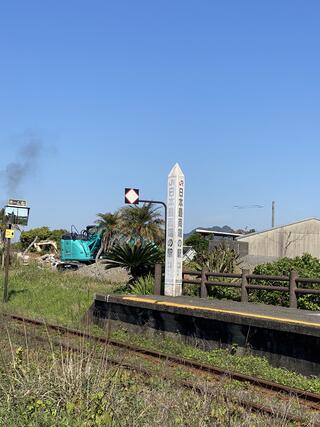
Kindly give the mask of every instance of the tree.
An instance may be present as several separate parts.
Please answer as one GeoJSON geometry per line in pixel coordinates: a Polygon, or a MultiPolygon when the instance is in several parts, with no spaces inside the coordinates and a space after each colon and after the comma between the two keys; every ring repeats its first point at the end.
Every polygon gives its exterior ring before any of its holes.
{"type": "Polygon", "coordinates": [[[115,240],[115,239],[119,234],[121,226],[119,212],[111,213],[107,213],[101,213],[97,214],[98,218],[95,222],[98,226],[98,227],[102,234],[101,246],[96,256],[96,262],[100,256],[103,252],[107,252],[111,247],[115,240]]]}
{"type": "Polygon", "coordinates": [[[140,237],[159,243],[164,240],[164,231],[162,227],[164,222],[159,212],[159,208],[155,208],[151,203],[144,203],[142,207],[134,206],[129,206],[124,208],[120,211],[121,221],[121,228],[124,234],[133,238],[140,237]]]}
{"type": "Polygon", "coordinates": [[[60,247],[60,241],[63,235],[67,233],[67,231],[63,229],[54,230],[50,230],[46,225],[42,227],[34,228],[27,231],[23,231],[20,236],[21,250],[25,250],[34,240],[38,235],[39,241],[46,240],[52,240],[56,242],[58,247],[60,247]]]}
{"type": "Polygon", "coordinates": [[[203,252],[208,250],[209,245],[209,241],[202,235],[199,233],[195,232],[185,240],[185,245],[190,246],[199,254],[203,252]]]}

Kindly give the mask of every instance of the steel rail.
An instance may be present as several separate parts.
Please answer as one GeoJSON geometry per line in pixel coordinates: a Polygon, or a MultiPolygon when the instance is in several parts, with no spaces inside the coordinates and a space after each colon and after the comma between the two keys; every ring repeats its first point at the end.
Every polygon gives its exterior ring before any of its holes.
{"type": "MultiPolygon", "coordinates": [[[[304,417],[277,410],[269,406],[246,399],[233,399],[232,402],[242,407],[250,410],[256,413],[263,414],[275,418],[285,418],[286,421],[295,422],[301,425],[310,425],[305,416],[304,417]]],[[[150,378],[155,375],[152,370],[134,364],[121,361],[108,357],[104,357],[98,354],[94,354],[94,359],[104,360],[111,365],[134,372],[141,374],[150,378]]],[[[170,375],[162,373],[160,375],[162,379],[172,381],[176,384],[182,386],[187,389],[194,391],[201,394],[205,392],[210,392],[211,396],[215,396],[215,387],[213,386],[205,387],[188,380],[174,378],[170,375]]],[[[32,332],[31,337],[40,342],[45,343],[51,343],[49,345],[59,346],[62,350],[71,351],[86,356],[93,356],[92,352],[86,351],[82,348],[76,346],[72,346],[56,340],[51,340],[49,342],[47,337],[40,336],[33,333],[32,332]]],[[[313,427],[320,427],[320,423],[316,422],[313,422],[313,427]]],[[[19,331],[14,331],[22,336],[25,336],[25,332],[19,331]]]]}
{"type": "Polygon", "coordinates": [[[295,395],[301,400],[314,403],[316,404],[315,408],[320,410],[320,394],[314,393],[300,389],[284,385],[271,381],[229,370],[220,368],[212,365],[202,363],[189,359],[179,357],[169,354],[136,346],[116,340],[90,334],[80,330],[74,329],[59,325],[47,323],[44,321],[27,318],[13,314],[4,316],[17,321],[44,327],[48,329],[81,337],[103,344],[125,349],[140,354],[184,366],[199,370],[199,371],[206,372],[222,377],[227,377],[234,380],[242,382],[246,382],[258,387],[289,395],[295,395]]]}

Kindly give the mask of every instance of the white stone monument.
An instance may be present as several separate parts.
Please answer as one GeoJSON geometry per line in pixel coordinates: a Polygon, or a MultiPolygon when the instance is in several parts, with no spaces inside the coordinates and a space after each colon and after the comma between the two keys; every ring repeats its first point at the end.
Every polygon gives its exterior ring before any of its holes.
{"type": "Polygon", "coordinates": [[[178,296],[182,295],[182,274],[183,252],[184,206],[185,182],[185,177],[178,163],[172,168],[168,178],[167,211],[167,227],[166,250],[165,277],[165,296],[178,296]]]}

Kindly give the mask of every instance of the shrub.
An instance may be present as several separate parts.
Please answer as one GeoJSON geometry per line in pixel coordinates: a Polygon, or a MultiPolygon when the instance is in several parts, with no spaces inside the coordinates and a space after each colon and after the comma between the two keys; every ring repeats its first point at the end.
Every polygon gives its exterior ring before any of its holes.
{"type": "MultiPolygon", "coordinates": [[[[227,248],[222,242],[219,246],[210,251],[204,251],[198,254],[194,260],[186,264],[186,268],[199,271],[205,266],[210,272],[229,273],[234,273],[240,263],[239,256],[234,250],[227,248]]],[[[211,297],[221,299],[225,298],[239,300],[240,298],[240,290],[228,287],[208,287],[208,295],[211,297]]],[[[192,286],[185,286],[185,295],[197,295],[199,291],[192,286]]],[[[232,279],[218,279],[221,281],[232,282],[232,279]]]]}
{"type": "Polygon", "coordinates": [[[236,269],[239,264],[239,256],[234,250],[227,248],[223,243],[216,247],[210,251],[205,251],[197,256],[196,260],[199,265],[200,269],[203,266],[207,267],[208,270],[213,272],[228,273],[233,273],[236,269]]]}
{"type": "Polygon", "coordinates": [[[153,294],[154,292],[154,279],[152,275],[148,274],[147,276],[143,276],[134,281],[133,283],[129,285],[129,292],[136,295],[144,295],[153,294]]]}
{"type": "Polygon", "coordinates": [[[199,254],[203,252],[208,251],[209,243],[208,239],[207,239],[202,235],[198,233],[193,233],[192,235],[188,237],[185,241],[185,245],[190,246],[199,254]]]}
{"type": "Polygon", "coordinates": [[[27,248],[32,242],[35,238],[37,235],[39,239],[40,240],[54,240],[57,244],[59,248],[60,246],[60,241],[62,237],[62,235],[66,233],[67,231],[62,229],[52,230],[50,230],[48,226],[44,226],[42,227],[34,228],[27,231],[25,231],[21,232],[20,241],[22,251],[23,250],[27,248]]]}
{"type": "MultiPolygon", "coordinates": [[[[290,258],[282,258],[271,263],[262,264],[255,267],[254,274],[269,275],[280,275],[289,276],[291,271],[296,271],[299,277],[310,278],[320,278],[320,260],[309,254],[305,254],[300,257],[290,258]]],[[[254,293],[251,292],[251,300],[257,302],[287,306],[289,305],[289,296],[287,292],[273,292],[257,291],[254,293]]],[[[298,307],[303,309],[316,310],[320,310],[320,297],[316,295],[305,295],[298,297],[298,307]]],[[[319,285],[314,284],[300,285],[299,283],[299,287],[319,289],[319,285]]],[[[283,282],[276,282],[276,281],[271,284],[275,286],[283,286],[283,282]]],[[[263,284],[263,282],[259,280],[259,284],[263,284]]]]}
{"type": "Polygon", "coordinates": [[[155,264],[162,261],[163,255],[157,245],[152,242],[150,242],[143,240],[136,240],[115,244],[108,253],[105,261],[107,269],[121,267],[126,269],[134,279],[150,274],[153,269],[155,264]]]}

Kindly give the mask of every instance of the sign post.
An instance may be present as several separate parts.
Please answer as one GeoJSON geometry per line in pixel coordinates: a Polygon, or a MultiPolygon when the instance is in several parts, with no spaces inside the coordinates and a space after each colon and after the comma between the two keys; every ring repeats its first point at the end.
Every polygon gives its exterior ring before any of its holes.
{"type": "Polygon", "coordinates": [[[4,255],[5,253],[4,276],[3,302],[7,303],[8,299],[8,286],[9,278],[10,256],[11,239],[14,237],[14,233],[13,224],[28,225],[29,212],[30,208],[27,206],[27,202],[23,200],[10,199],[5,207],[5,211],[6,227],[4,236],[5,238],[5,248],[4,255]]]}
{"type": "Polygon", "coordinates": [[[4,282],[3,297],[3,301],[5,304],[8,300],[8,289],[9,273],[10,257],[11,237],[8,237],[10,233],[8,233],[12,230],[12,226],[10,222],[7,226],[5,233],[5,262],[4,269],[5,267],[4,274],[4,282]]]}
{"type": "Polygon", "coordinates": [[[139,189],[129,188],[125,188],[125,203],[128,204],[132,204],[136,205],[140,203],[160,204],[164,207],[165,229],[164,228],[165,237],[164,239],[166,243],[167,218],[167,208],[166,204],[162,201],[156,200],[150,200],[140,199],[139,196],[139,189]]]}
{"type": "Polygon", "coordinates": [[[168,178],[167,211],[167,225],[166,248],[165,277],[165,295],[170,296],[178,296],[182,295],[182,274],[183,252],[183,238],[184,216],[185,177],[178,163],[172,168],[168,178]]]}

